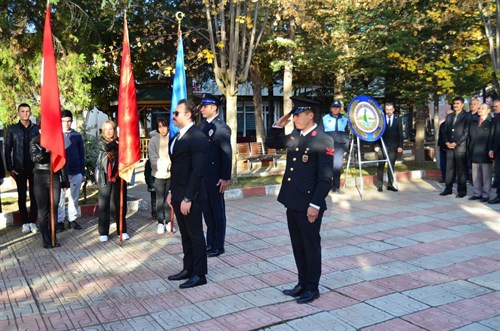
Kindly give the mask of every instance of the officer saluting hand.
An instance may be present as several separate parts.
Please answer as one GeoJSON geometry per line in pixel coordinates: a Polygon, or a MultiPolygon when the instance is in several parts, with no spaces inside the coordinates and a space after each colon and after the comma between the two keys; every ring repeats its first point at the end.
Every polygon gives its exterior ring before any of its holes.
{"type": "Polygon", "coordinates": [[[294,108],[292,112],[281,117],[269,131],[266,141],[266,147],[282,149],[287,148],[287,165],[278,197],[278,201],[286,207],[287,220],[294,256],[298,271],[298,284],[292,289],[287,289],[282,292],[286,295],[296,297],[299,304],[311,302],[319,297],[319,281],[321,274],[321,245],[320,230],[323,213],[326,209],[325,199],[332,187],[333,165],[333,142],[332,138],[319,129],[314,121],[315,113],[311,101],[295,99],[295,103],[303,102],[307,105],[294,108]],[[292,115],[295,128],[290,135],[284,135],[283,128],[290,120],[292,115]]]}

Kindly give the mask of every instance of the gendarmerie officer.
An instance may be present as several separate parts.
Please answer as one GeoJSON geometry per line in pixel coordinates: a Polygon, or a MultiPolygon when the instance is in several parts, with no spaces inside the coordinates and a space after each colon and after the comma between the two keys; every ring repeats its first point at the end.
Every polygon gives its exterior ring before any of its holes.
{"type": "Polygon", "coordinates": [[[286,208],[287,221],[295,260],[298,271],[298,284],[292,289],[287,289],[282,292],[286,295],[296,297],[299,304],[308,303],[318,298],[320,294],[318,289],[321,272],[321,243],[320,230],[323,214],[326,209],[325,199],[332,187],[333,165],[333,142],[332,138],[319,129],[314,121],[314,110],[309,106],[295,108],[291,113],[285,115],[278,120],[268,134],[266,145],[272,148],[287,148],[287,164],[278,199],[286,208]],[[295,129],[291,134],[285,136],[282,128],[287,124],[293,114],[295,129]]]}

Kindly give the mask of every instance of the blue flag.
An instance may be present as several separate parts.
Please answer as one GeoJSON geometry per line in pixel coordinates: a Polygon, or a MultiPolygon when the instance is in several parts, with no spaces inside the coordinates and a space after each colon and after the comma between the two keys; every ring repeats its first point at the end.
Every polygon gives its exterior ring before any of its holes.
{"type": "Polygon", "coordinates": [[[171,138],[180,130],[173,123],[173,114],[177,105],[179,101],[183,99],[187,99],[187,94],[186,79],[184,63],[184,54],[183,47],[182,34],[180,34],[178,43],[176,63],[173,84],[173,88],[171,104],[170,119],[170,132],[169,134],[171,138]]]}

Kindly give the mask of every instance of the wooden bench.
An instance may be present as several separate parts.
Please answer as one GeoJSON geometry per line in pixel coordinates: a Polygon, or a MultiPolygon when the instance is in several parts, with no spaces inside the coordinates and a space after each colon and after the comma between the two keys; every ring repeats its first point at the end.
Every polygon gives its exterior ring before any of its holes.
{"type": "Polygon", "coordinates": [[[252,170],[253,164],[253,163],[258,162],[260,163],[260,159],[259,155],[252,155],[249,143],[238,143],[237,146],[237,158],[240,160],[247,162],[248,166],[248,170],[252,170]]]}
{"type": "Polygon", "coordinates": [[[264,147],[262,142],[252,142],[248,143],[237,143],[237,153],[238,159],[248,162],[248,170],[252,170],[254,163],[262,163],[262,161],[271,161],[274,167],[276,169],[278,161],[286,157],[286,154],[276,152],[276,149],[268,149],[267,153],[264,147]]]}

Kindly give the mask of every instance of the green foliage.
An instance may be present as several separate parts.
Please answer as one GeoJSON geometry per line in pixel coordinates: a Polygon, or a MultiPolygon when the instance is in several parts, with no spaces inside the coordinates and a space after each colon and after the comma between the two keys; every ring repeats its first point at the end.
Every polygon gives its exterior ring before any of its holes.
{"type": "Polygon", "coordinates": [[[98,143],[100,138],[92,135],[88,135],[89,128],[84,125],[82,125],[79,130],[82,136],[84,142],[86,165],[86,173],[85,175],[88,181],[89,178],[93,183],[96,183],[95,172],[98,154],[99,154],[98,143]]]}

